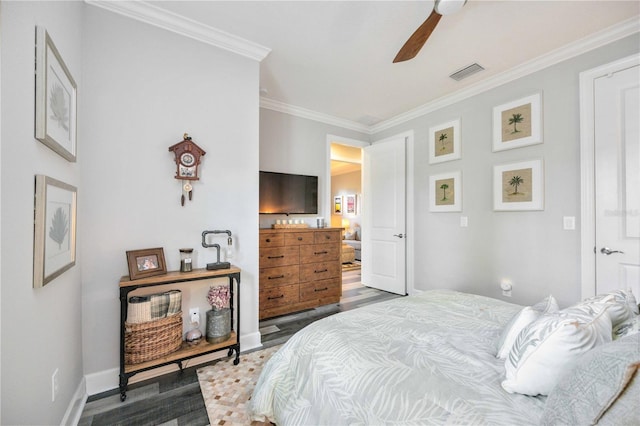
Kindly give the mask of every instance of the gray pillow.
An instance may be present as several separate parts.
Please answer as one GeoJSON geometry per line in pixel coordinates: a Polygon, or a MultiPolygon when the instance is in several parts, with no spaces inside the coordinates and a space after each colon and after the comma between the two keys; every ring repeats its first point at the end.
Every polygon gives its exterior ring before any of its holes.
{"type": "Polygon", "coordinates": [[[557,386],[549,394],[541,420],[540,425],[592,425],[596,424],[619,425],[640,425],[640,372],[640,334],[635,334],[596,347],[581,356],[572,368],[568,370],[558,382],[557,386]]]}

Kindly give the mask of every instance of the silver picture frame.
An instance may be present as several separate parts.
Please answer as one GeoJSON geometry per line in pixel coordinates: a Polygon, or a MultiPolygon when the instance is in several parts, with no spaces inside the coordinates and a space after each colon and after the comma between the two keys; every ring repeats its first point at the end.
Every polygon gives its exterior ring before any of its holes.
{"type": "Polygon", "coordinates": [[[35,206],[34,229],[34,255],[33,288],[40,288],[47,284],[75,265],[76,259],[76,225],[77,189],[73,186],[44,175],[35,175],[35,206]]]}
{"type": "Polygon", "coordinates": [[[77,112],[77,86],[68,68],[62,58],[53,41],[44,27],[36,26],[36,70],[35,93],[35,138],[64,158],[71,162],[76,162],[77,140],[77,128],[76,124],[77,112]]]}

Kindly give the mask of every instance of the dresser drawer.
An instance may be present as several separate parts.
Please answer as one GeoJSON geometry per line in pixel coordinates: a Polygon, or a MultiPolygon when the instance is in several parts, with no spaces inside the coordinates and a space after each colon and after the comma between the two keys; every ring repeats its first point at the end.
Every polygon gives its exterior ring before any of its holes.
{"type": "Polygon", "coordinates": [[[261,268],[281,266],[291,265],[295,265],[299,263],[299,248],[296,246],[292,247],[276,247],[260,249],[259,254],[260,252],[259,267],[261,268]]]}
{"type": "Polygon", "coordinates": [[[337,230],[333,231],[314,231],[314,241],[316,244],[329,243],[334,242],[332,243],[340,242],[342,238],[341,237],[341,231],[337,230]]]}
{"type": "Polygon", "coordinates": [[[340,277],[341,271],[341,263],[334,261],[329,262],[323,262],[311,264],[306,264],[300,265],[300,282],[304,282],[320,280],[338,277],[340,277]]]}
{"type": "Polygon", "coordinates": [[[260,289],[259,303],[260,303],[259,309],[261,310],[285,306],[295,303],[298,303],[299,299],[299,285],[290,285],[288,286],[283,286],[264,289],[260,289]]]}
{"type": "Polygon", "coordinates": [[[306,246],[300,246],[300,264],[334,261],[339,259],[341,254],[341,246],[334,243],[329,244],[317,244],[306,246]]]}
{"type": "Polygon", "coordinates": [[[334,279],[316,281],[300,285],[300,302],[329,297],[341,297],[341,280],[338,278],[332,278],[334,279]]]}
{"type": "Polygon", "coordinates": [[[314,244],[314,232],[296,232],[294,233],[286,233],[284,236],[285,245],[289,246],[294,245],[314,244]]]}
{"type": "Polygon", "coordinates": [[[299,265],[290,265],[292,266],[287,266],[267,268],[260,268],[259,273],[259,284],[260,288],[269,288],[284,285],[296,284],[299,280],[299,265]]]}
{"type": "Polygon", "coordinates": [[[259,249],[270,247],[279,247],[284,246],[284,234],[280,233],[260,233],[259,238],[260,238],[259,243],[259,249]]]}

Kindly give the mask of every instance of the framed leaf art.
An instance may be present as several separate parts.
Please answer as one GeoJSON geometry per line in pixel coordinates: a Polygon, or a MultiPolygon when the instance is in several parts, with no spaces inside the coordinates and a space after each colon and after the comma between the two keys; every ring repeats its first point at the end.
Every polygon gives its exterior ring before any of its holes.
{"type": "Polygon", "coordinates": [[[77,86],[70,72],[45,28],[38,26],[36,30],[36,79],[35,90],[36,94],[35,105],[35,138],[69,161],[76,162],[76,110],[77,86]]]}
{"type": "Polygon", "coordinates": [[[42,287],[75,265],[76,255],[76,207],[77,189],[73,186],[43,175],[36,175],[35,182],[35,211],[34,234],[34,261],[33,284],[34,288],[42,287]]]}

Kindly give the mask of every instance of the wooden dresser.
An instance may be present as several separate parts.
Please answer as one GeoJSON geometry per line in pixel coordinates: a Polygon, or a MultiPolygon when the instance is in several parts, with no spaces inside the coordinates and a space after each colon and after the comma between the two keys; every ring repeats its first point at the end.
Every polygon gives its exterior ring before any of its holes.
{"type": "Polygon", "coordinates": [[[259,320],[324,305],[339,302],[342,292],[341,239],[341,228],[295,228],[291,229],[261,229],[259,251],[259,320]]]}

